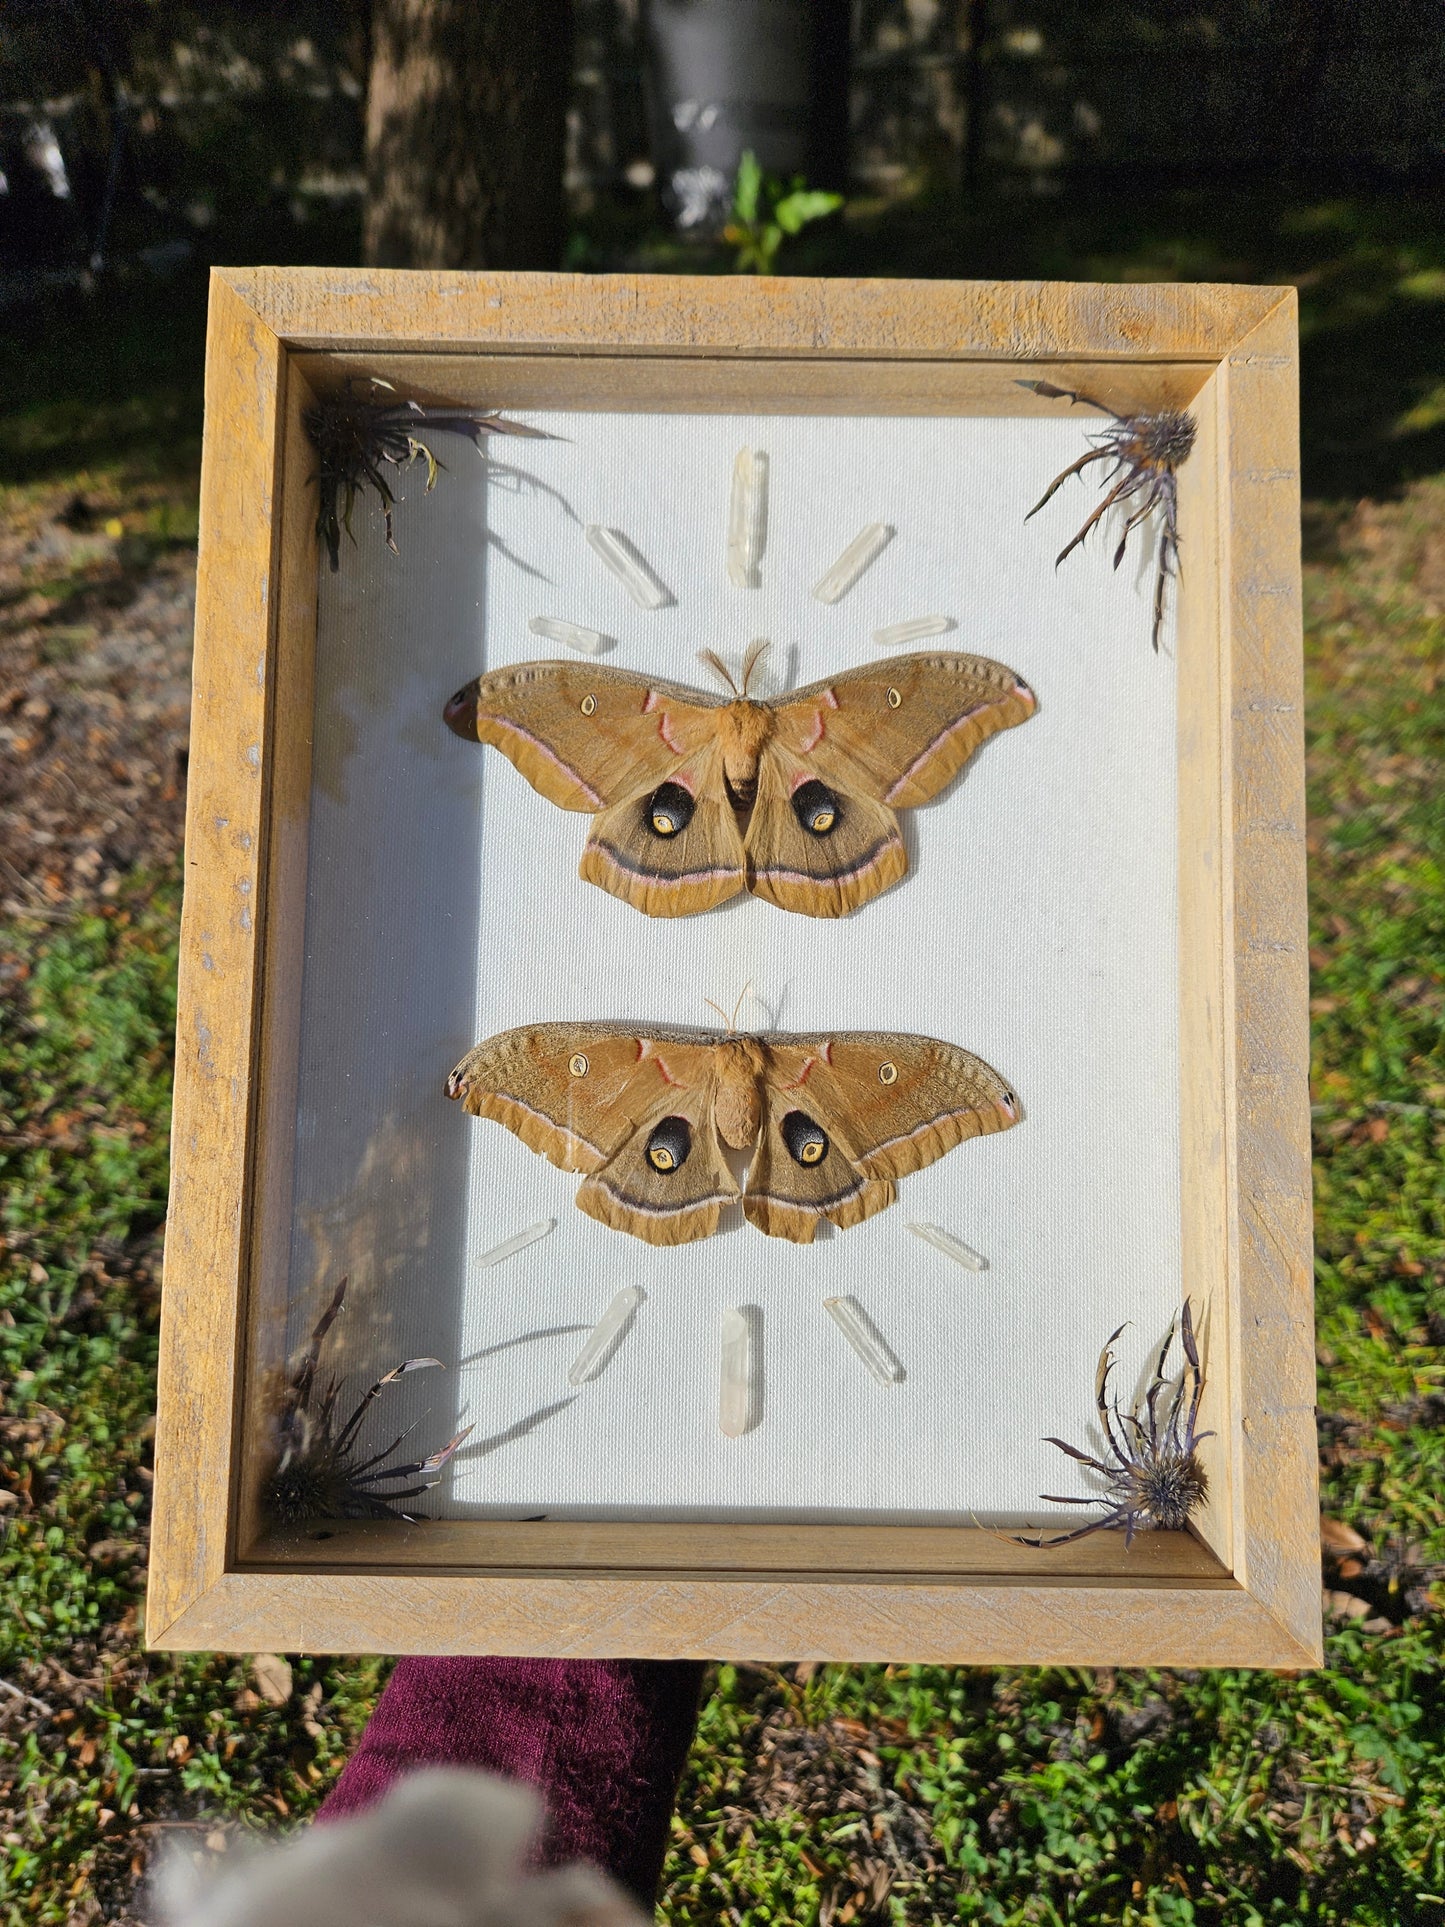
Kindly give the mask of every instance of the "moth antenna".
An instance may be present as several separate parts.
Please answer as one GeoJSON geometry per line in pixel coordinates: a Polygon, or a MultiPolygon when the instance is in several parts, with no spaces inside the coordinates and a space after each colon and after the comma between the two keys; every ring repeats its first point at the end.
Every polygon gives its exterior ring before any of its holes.
{"type": "Polygon", "coordinates": [[[705,998],[704,1001],[708,1007],[716,1012],[728,1029],[728,1033],[732,1034],[732,1022],[720,1005],[710,998],[705,998]]]}
{"type": "MultiPolygon", "coordinates": [[[[742,989],[735,1003],[729,1023],[729,1034],[735,1034],[737,1019],[743,1003],[752,991],[753,987],[750,979],[742,989]]],[[[743,687],[746,689],[746,678],[743,687]]]]}
{"type": "Polygon", "coordinates": [[[768,639],[759,638],[753,641],[745,656],[742,669],[742,683],[741,694],[746,697],[750,680],[754,670],[771,645],[768,639]]]}
{"type": "Polygon", "coordinates": [[[698,652],[698,658],[701,663],[716,673],[736,697],[740,692],[732,674],[725,663],[717,653],[710,649],[705,649],[698,652]]]}

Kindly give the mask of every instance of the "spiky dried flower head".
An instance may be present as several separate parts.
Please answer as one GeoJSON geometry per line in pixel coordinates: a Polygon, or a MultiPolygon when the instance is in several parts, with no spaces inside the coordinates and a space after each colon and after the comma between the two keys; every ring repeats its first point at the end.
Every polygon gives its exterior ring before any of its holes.
{"type": "Polygon", "coordinates": [[[1159,649],[1167,580],[1178,573],[1179,539],[1176,471],[1193,451],[1198,425],[1188,412],[1171,408],[1125,417],[1091,397],[1040,380],[1021,380],[1017,384],[1039,395],[1098,408],[1112,420],[1090,438],[1094,446],[1055,477],[1025,520],[1040,512],[1064,481],[1098,461],[1113,462],[1105,478],[1108,494],[1056,557],[1056,567],[1084,540],[1112,507],[1128,505],[1125,523],[1112,561],[1116,571],[1122,562],[1131,533],[1158,509],[1161,523],[1151,638],[1155,652],[1159,649]]]}
{"type": "Polygon", "coordinates": [[[357,494],[369,485],[382,503],[387,546],[395,553],[392,513],[396,498],[381,465],[390,464],[400,472],[419,459],[427,465],[426,493],[430,493],[443,466],[414,432],[421,428],[467,433],[480,448],[484,437],[496,433],[538,437],[542,432],[484,411],[427,408],[413,400],[402,402],[380,399],[378,391],[395,394],[391,384],[377,377],[351,377],[303,411],[301,422],[318,455],[318,538],[326,541],[331,571],[338,571],[341,529],[353,540],[351,520],[357,494]]]}
{"type": "Polygon", "coordinates": [[[473,1428],[468,1425],[440,1450],[421,1460],[387,1464],[407,1436],[405,1432],[380,1451],[366,1456],[357,1439],[366,1413],[384,1388],[411,1371],[440,1366],[441,1361],[429,1357],[404,1360],[375,1381],[344,1420],[337,1416],[343,1381],[333,1378],[318,1396],[317,1375],[322,1343],[343,1306],[348,1280],[343,1278],[312,1334],[297,1371],[287,1384],[276,1422],[277,1446],[274,1465],[263,1486],[264,1508],[278,1525],[296,1526],[320,1519],[410,1518],[415,1515],[395,1510],[397,1502],[413,1498],[440,1482],[435,1478],[473,1428]],[[407,1479],[419,1481],[400,1489],[381,1490],[407,1479]]]}
{"type": "Polygon", "coordinates": [[[1208,1496],[1208,1477],[1197,1455],[1198,1443],[1214,1434],[1195,1430],[1205,1380],[1194,1335],[1190,1302],[1185,1300],[1178,1320],[1171,1322],[1143,1400],[1126,1412],[1109,1394],[1109,1380],[1117,1362],[1113,1348],[1124,1328],[1118,1327],[1103,1347],[1096,1370],[1095,1405],[1110,1457],[1104,1461],[1053,1436],[1047,1441],[1103,1478],[1106,1491],[1088,1496],[1039,1495],[1050,1503],[1104,1506],[1107,1515],[1071,1531],[1053,1536],[1018,1537],[1016,1542],[1040,1548],[1067,1544],[1104,1528],[1124,1527],[1127,1548],[1138,1530],[1182,1530],[1208,1496]],[[1177,1329],[1184,1357],[1183,1369],[1173,1388],[1166,1367],[1177,1329]]]}

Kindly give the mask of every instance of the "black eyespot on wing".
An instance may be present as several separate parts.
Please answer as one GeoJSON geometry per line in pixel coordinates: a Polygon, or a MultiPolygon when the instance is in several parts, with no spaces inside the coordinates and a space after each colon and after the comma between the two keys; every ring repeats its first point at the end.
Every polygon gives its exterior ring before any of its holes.
{"type": "Polygon", "coordinates": [[[681,1169],[690,1154],[692,1137],[689,1122],[680,1116],[670,1116],[661,1120],[651,1133],[647,1142],[645,1155],[653,1171],[666,1175],[681,1169]]]}
{"type": "Polygon", "coordinates": [[[820,781],[814,779],[800,785],[791,798],[792,808],[802,828],[816,837],[824,837],[832,833],[843,817],[839,798],[820,781]]]}
{"type": "Polygon", "coordinates": [[[661,784],[643,804],[644,824],[657,836],[667,838],[677,835],[690,823],[696,807],[694,798],[683,786],[671,781],[661,784]]]}
{"type": "Polygon", "coordinates": [[[787,1149],[796,1163],[811,1168],[821,1163],[827,1155],[830,1141],[820,1126],[803,1112],[795,1110],[783,1116],[779,1127],[787,1149]]]}

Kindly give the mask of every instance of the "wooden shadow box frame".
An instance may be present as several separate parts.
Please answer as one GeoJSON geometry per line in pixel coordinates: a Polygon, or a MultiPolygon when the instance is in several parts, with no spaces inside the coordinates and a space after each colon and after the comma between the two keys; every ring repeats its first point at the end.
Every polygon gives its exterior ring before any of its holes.
{"type": "Polygon", "coordinates": [[[1312,1315],[1295,296],[1292,289],[261,270],[216,270],[211,294],[171,1202],[166,1253],[148,1637],[159,1648],[1035,1663],[1309,1666],[1321,1660],[1312,1315]],[[960,1527],[458,1521],[337,1525],[321,1534],[268,1529],[257,1505],[264,1426],[242,1425],[278,1372],[284,1299],[306,863],[317,586],[314,468],[301,411],[349,374],[380,375],[434,401],[501,407],[939,415],[1056,412],[1016,383],[1029,375],[1100,395],[1118,410],[1187,404],[1200,431],[1179,483],[1189,550],[1177,624],[1183,1288],[1207,1320],[1211,1499],[1190,1533],[1100,1534],[1047,1553],[960,1527]]]}

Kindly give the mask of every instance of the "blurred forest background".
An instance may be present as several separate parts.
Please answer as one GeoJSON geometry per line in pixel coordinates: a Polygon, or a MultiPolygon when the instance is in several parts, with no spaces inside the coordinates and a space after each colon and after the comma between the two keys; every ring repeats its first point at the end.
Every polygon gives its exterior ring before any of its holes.
{"type": "MultiPolygon", "coordinates": [[[[98,362],[85,354],[90,392],[134,382],[124,334],[127,285],[163,276],[191,312],[209,261],[718,271],[734,264],[716,229],[743,144],[771,168],[847,194],[845,211],[784,247],[782,271],[1296,281],[1305,300],[1309,490],[1336,497],[1444,466],[1439,237],[1445,190],[1445,26],[1438,0],[1145,0],[1093,7],[1068,0],[418,0],[207,0],[11,0],[0,28],[0,288],[14,344],[47,353],[59,315],[83,330],[96,291],[108,296],[98,362]],[[727,14],[737,45],[713,97],[676,72],[676,48],[727,14]]],[[[151,345],[176,375],[197,378],[198,335],[184,324],[151,345]]],[[[46,379],[31,355],[24,386],[46,379]]]]}
{"type": "Polygon", "coordinates": [[[1292,283],[1300,298],[1320,1453],[1327,1667],[1318,1674],[795,1665],[715,1668],[675,1822],[662,1910],[687,1926],[979,1922],[1005,1927],[1445,1927],[1445,573],[1445,17],[1432,0],[629,0],[8,0],[0,13],[0,1598],[0,1927],[134,1927],[158,1847],[224,1863],[239,1831],[303,1820],[333,1784],[387,1672],[378,1659],[148,1654],[142,1640],[188,736],[207,267],[214,262],[394,265],[1292,283]],[[799,173],[842,203],[799,227],[768,219],[799,173]],[[745,147],[769,173],[749,214],[735,181],[745,147]]]}

